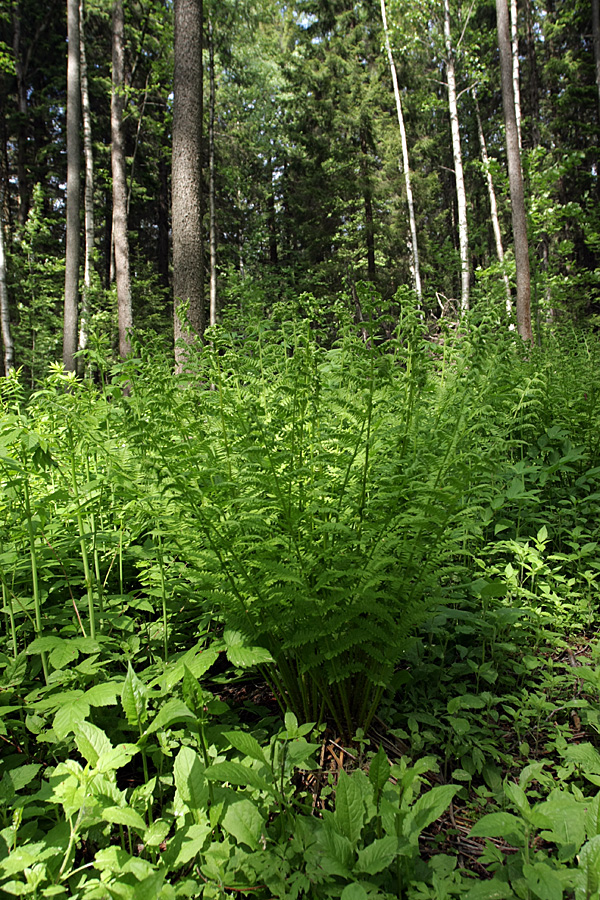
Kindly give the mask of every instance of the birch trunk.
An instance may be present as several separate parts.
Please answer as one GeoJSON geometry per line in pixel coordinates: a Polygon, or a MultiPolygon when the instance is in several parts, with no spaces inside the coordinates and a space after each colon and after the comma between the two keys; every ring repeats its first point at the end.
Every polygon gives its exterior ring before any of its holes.
{"type": "Polygon", "coordinates": [[[4,230],[2,218],[2,208],[4,204],[4,198],[0,195],[0,317],[1,329],[4,352],[4,371],[6,376],[14,367],[14,346],[10,326],[10,322],[8,298],[6,279],[6,267],[4,245],[4,230]]]}
{"type": "Polygon", "coordinates": [[[492,224],[498,259],[502,267],[502,272],[506,295],[506,309],[509,316],[512,315],[512,305],[510,283],[508,276],[504,268],[504,252],[498,214],[495,190],[488,157],[487,148],[478,103],[475,96],[476,117],[483,165],[488,191],[492,224]]]}
{"type": "Polygon", "coordinates": [[[111,154],[113,189],[113,236],[118,309],[119,351],[121,358],[127,357],[131,351],[132,305],[131,298],[127,212],[127,192],[125,148],[123,122],[124,102],[124,19],[122,0],[114,0],[112,10],[112,83],[111,106],[111,133],[112,145],[111,154]]]}
{"type": "Polygon", "coordinates": [[[600,121],[600,19],[599,0],[592,0],[592,26],[595,66],[595,76],[598,95],[599,123],[600,121]]]}
{"type": "Polygon", "coordinates": [[[94,205],[93,201],[94,181],[93,153],[90,106],[87,73],[87,65],[85,47],[85,38],[83,26],[83,0],[80,0],[79,9],[80,31],[80,71],[85,171],[84,202],[84,234],[85,238],[84,253],[84,283],[83,287],[79,331],[78,350],[86,350],[88,339],[89,311],[89,297],[91,286],[91,278],[92,258],[94,246],[94,205]]]}
{"type": "Polygon", "coordinates": [[[67,22],[68,44],[67,71],[67,186],[66,209],[66,245],[63,344],[63,363],[66,370],[72,372],[76,371],[75,356],[77,341],[80,224],[79,218],[80,208],[80,138],[79,131],[80,109],[79,32],[79,11],[78,0],[67,0],[67,22]]]}
{"type": "Polygon", "coordinates": [[[507,0],[496,0],[498,39],[500,55],[501,80],[505,125],[515,259],[517,296],[516,302],[518,331],[523,340],[531,342],[533,338],[531,326],[530,297],[531,292],[529,255],[523,181],[517,127],[512,75],[512,66],[508,8],[507,0]]]}
{"type": "Polygon", "coordinates": [[[446,63],[448,86],[448,94],[456,188],[458,213],[459,248],[461,264],[461,300],[460,307],[463,312],[469,309],[470,275],[467,212],[466,197],[459,126],[454,58],[451,36],[449,0],[444,0],[444,32],[446,51],[446,63]]]}
{"type": "Polygon", "coordinates": [[[517,0],[510,0],[511,47],[512,53],[512,75],[515,111],[519,150],[522,148],[522,131],[521,127],[522,119],[521,111],[520,88],[519,50],[518,39],[518,19],[517,0]]]}
{"type": "Polygon", "coordinates": [[[182,339],[190,344],[196,336],[201,336],[204,329],[204,250],[202,230],[202,111],[203,107],[202,28],[203,11],[202,0],[174,0],[174,89],[173,112],[172,193],[174,332],[176,346],[176,365],[180,372],[185,362],[185,351],[176,345],[182,339]],[[179,314],[181,304],[189,303],[187,314],[188,329],[179,314]]]}
{"type": "Polygon", "coordinates": [[[422,300],[422,292],[415,212],[411,181],[407,141],[396,69],[389,36],[385,0],[381,0],[381,12],[384,31],[385,45],[391,72],[401,141],[405,185],[409,215],[410,233],[410,247],[415,291],[420,304],[422,300]]]}
{"type": "Polygon", "coordinates": [[[215,112],[216,90],[214,47],[214,38],[212,20],[210,20],[208,27],[209,59],[210,70],[209,101],[209,241],[210,263],[210,302],[209,317],[210,325],[215,326],[217,319],[217,245],[216,222],[215,171],[215,112]]]}

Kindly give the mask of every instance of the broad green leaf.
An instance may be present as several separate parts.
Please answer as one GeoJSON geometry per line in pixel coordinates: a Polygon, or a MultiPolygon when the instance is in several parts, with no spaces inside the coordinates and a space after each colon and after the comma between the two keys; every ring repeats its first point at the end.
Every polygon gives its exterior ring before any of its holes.
{"type": "Polygon", "coordinates": [[[508,835],[516,835],[522,838],[524,831],[524,824],[521,819],[509,813],[503,812],[498,812],[485,815],[473,826],[469,833],[470,837],[504,837],[508,835]]]}
{"type": "Polygon", "coordinates": [[[523,816],[527,817],[530,810],[530,805],[522,788],[514,782],[507,781],[504,785],[504,792],[506,796],[516,807],[523,816]]]}
{"type": "Polygon", "coordinates": [[[149,826],[145,831],[143,835],[143,842],[145,845],[155,847],[160,845],[165,839],[169,833],[171,828],[171,824],[163,819],[158,819],[149,826]]]}
{"type": "Polygon", "coordinates": [[[364,823],[364,806],[360,789],[353,779],[341,770],[336,791],[334,819],[341,834],[345,835],[355,848],[360,837],[364,823]]]}
{"type": "Polygon", "coordinates": [[[418,798],[403,823],[403,832],[412,842],[416,841],[423,830],[440,817],[450,804],[453,798],[459,789],[457,785],[441,785],[433,788],[418,798]]]}
{"type": "Polygon", "coordinates": [[[543,815],[549,822],[550,831],[544,831],[541,836],[546,840],[550,840],[560,846],[572,845],[574,853],[578,851],[585,839],[587,813],[583,804],[577,800],[571,793],[554,791],[547,800],[536,805],[535,810],[543,815]]]}
{"type": "Polygon", "coordinates": [[[381,744],[377,752],[371,761],[368,776],[370,781],[373,786],[376,795],[378,795],[389,780],[391,766],[381,744]]]}
{"type": "Polygon", "coordinates": [[[368,900],[368,896],[364,888],[357,883],[346,885],[341,895],[341,900],[368,900]]]}
{"type": "Polygon", "coordinates": [[[110,741],[106,735],[101,729],[89,722],[85,721],[76,724],[74,729],[75,739],[79,751],[86,761],[95,767],[101,755],[105,754],[113,749],[110,741]]]}
{"type": "Polygon", "coordinates": [[[196,718],[203,719],[206,700],[202,689],[197,679],[185,664],[183,667],[183,695],[184,701],[188,708],[193,711],[196,718]]]}
{"type": "Polygon", "coordinates": [[[269,790],[269,784],[254,770],[248,766],[232,761],[226,761],[209,766],[205,774],[209,780],[241,786],[248,786],[256,788],[260,790],[269,790]]]}
{"type": "Polygon", "coordinates": [[[538,900],[562,900],[563,896],[563,890],[562,885],[555,872],[549,865],[542,862],[539,862],[532,865],[526,864],[523,865],[523,873],[529,888],[538,900]]]}
{"type": "Polygon", "coordinates": [[[49,637],[45,637],[37,638],[28,645],[26,650],[27,654],[35,654],[48,653],[61,646],[64,642],[63,638],[47,636],[49,637]]]}
{"type": "Polygon", "coordinates": [[[578,856],[579,870],[583,873],[584,881],[584,891],[576,894],[577,900],[580,898],[593,898],[600,888],[600,834],[589,840],[582,848],[578,856]]]}
{"type": "Polygon", "coordinates": [[[110,681],[100,683],[93,686],[86,691],[84,695],[84,699],[90,706],[97,707],[102,707],[116,704],[123,685],[110,681]]]}
{"type": "Polygon", "coordinates": [[[147,828],[147,824],[139,813],[130,807],[105,807],[102,812],[103,819],[108,822],[125,826],[136,830],[139,835],[143,835],[147,828]]]}
{"type": "Polygon", "coordinates": [[[162,729],[167,728],[177,722],[195,720],[195,716],[182,701],[177,698],[172,698],[162,707],[157,715],[147,728],[145,733],[150,734],[162,729]]]}
{"type": "Polygon", "coordinates": [[[600,834],[600,792],[593,799],[586,804],[584,818],[584,823],[587,836],[590,839],[600,834]]]}
{"type": "Polygon", "coordinates": [[[68,734],[74,732],[77,726],[83,723],[90,711],[89,705],[84,700],[80,699],[72,703],[61,706],[58,710],[53,721],[53,729],[58,740],[64,740],[68,734]]]}
{"type": "Polygon", "coordinates": [[[398,848],[398,840],[393,836],[389,835],[375,840],[358,852],[358,860],[356,868],[358,872],[374,875],[389,867],[396,857],[398,848]]]}
{"type": "Polygon", "coordinates": [[[503,882],[493,877],[492,879],[479,882],[471,887],[464,895],[465,900],[514,900],[515,896],[508,883],[503,882]]]}
{"type": "Polygon", "coordinates": [[[62,669],[74,662],[79,657],[79,650],[72,644],[68,641],[63,641],[60,645],[56,647],[50,652],[49,659],[52,666],[56,669],[62,669]]]}
{"type": "Polygon", "coordinates": [[[247,645],[243,636],[240,632],[226,629],[223,635],[227,656],[232,665],[244,668],[274,662],[271,654],[264,648],[247,645]]]}
{"type": "Polygon", "coordinates": [[[600,775],[600,753],[589,743],[569,744],[563,752],[563,756],[567,762],[572,762],[581,767],[583,776],[589,774],[600,775]]]}
{"type": "Polygon", "coordinates": [[[161,859],[173,872],[186,865],[202,851],[207,837],[211,831],[211,826],[208,822],[198,823],[179,830],[173,837],[168,840],[167,850],[162,855],[161,859]]]}
{"type": "Polygon", "coordinates": [[[227,809],[223,818],[222,824],[225,830],[232,835],[239,841],[246,844],[253,850],[257,850],[261,843],[264,825],[264,819],[254,804],[249,799],[243,799],[231,804],[227,809]]]}
{"type": "Polygon", "coordinates": [[[223,737],[230,742],[233,747],[245,755],[263,763],[267,760],[264,752],[255,737],[246,732],[236,731],[234,732],[224,732],[223,737]]]}
{"type": "Polygon", "coordinates": [[[137,727],[145,723],[147,716],[146,708],[147,700],[147,690],[135,673],[129,662],[127,675],[122,687],[121,698],[122,705],[129,725],[133,727],[137,727]]]}
{"type": "Polygon", "coordinates": [[[208,795],[204,766],[197,753],[190,747],[182,746],[174,762],[174,779],[175,785],[183,801],[193,810],[201,810],[206,808],[208,795]]]}
{"type": "Polygon", "coordinates": [[[140,751],[138,745],[128,743],[126,744],[119,744],[111,749],[100,754],[96,767],[99,772],[106,773],[117,770],[122,767],[128,764],[131,758],[140,751]]]}
{"type": "Polygon", "coordinates": [[[8,771],[6,774],[9,778],[15,792],[20,790],[31,782],[35,778],[41,767],[41,764],[27,764],[8,771]]]}

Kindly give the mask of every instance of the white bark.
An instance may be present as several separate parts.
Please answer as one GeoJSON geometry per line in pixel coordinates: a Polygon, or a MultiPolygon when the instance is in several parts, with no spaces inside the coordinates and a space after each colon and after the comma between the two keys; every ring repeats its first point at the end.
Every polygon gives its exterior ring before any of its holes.
{"type": "Polygon", "coordinates": [[[211,19],[208,29],[210,77],[209,96],[209,243],[210,265],[210,285],[209,296],[210,300],[209,315],[210,326],[215,326],[217,319],[217,254],[216,223],[215,188],[215,101],[216,89],[213,28],[211,19]]]}
{"type": "Polygon", "coordinates": [[[522,131],[521,126],[522,120],[520,94],[520,72],[519,61],[518,38],[518,21],[517,0],[510,0],[511,38],[513,91],[514,93],[516,122],[519,148],[521,151],[522,145],[522,131]]]}
{"type": "Polygon", "coordinates": [[[475,99],[477,124],[480,144],[483,167],[487,185],[489,198],[492,224],[498,259],[502,267],[502,272],[506,295],[506,309],[508,314],[512,315],[512,307],[510,283],[508,276],[504,268],[504,252],[497,208],[497,204],[495,190],[488,157],[487,148],[477,99],[475,99]]]}
{"type": "Polygon", "coordinates": [[[79,7],[80,29],[80,70],[84,157],[85,168],[84,205],[84,233],[85,237],[84,256],[84,281],[79,328],[78,350],[83,350],[87,347],[89,318],[89,295],[91,287],[91,276],[92,258],[94,246],[94,206],[93,202],[94,180],[93,154],[91,120],[87,72],[87,65],[85,47],[85,39],[83,25],[83,0],[80,0],[79,7]]]}
{"type": "Polygon", "coordinates": [[[448,86],[448,95],[457,198],[460,259],[461,263],[461,311],[469,310],[470,274],[467,214],[467,208],[458,115],[455,68],[450,26],[450,17],[449,0],[444,0],[444,32],[446,52],[446,63],[448,86]]]}
{"type": "MultiPolygon", "coordinates": [[[[2,337],[4,352],[4,371],[6,376],[14,367],[14,346],[10,326],[10,322],[6,276],[6,267],[4,245],[4,233],[2,220],[0,215],[0,317],[2,337]]],[[[0,193],[0,214],[4,204],[2,195],[0,193]]]]}
{"type": "Polygon", "coordinates": [[[415,289],[419,303],[422,301],[422,292],[416,223],[410,171],[407,141],[396,69],[390,42],[386,11],[385,0],[381,0],[381,11],[384,31],[385,45],[391,72],[395,98],[401,142],[406,194],[409,214],[410,234],[410,248],[412,260],[412,267],[415,289]]]}

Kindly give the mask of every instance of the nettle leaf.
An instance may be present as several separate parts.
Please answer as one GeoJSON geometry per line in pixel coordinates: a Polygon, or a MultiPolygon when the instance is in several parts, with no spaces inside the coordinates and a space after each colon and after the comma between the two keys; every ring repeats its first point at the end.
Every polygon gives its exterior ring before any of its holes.
{"type": "Polygon", "coordinates": [[[82,724],[89,714],[90,708],[87,702],[81,698],[71,703],[61,706],[58,710],[53,721],[53,730],[58,740],[64,740],[68,734],[74,732],[77,726],[82,724]]]}
{"type": "Polygon", "coordinates": [[[8,771],[6,774],[10,781],[15,792],[20,790],[29,784],[35,778],[41,767],[41,764],[27,764],[8,771]]]}
{"type": "Polygon", "coordinates": [[[265,822],[257,807],[249,799],[243,799],[229,805],[223,818],[222,823],[225,830],[239,841],[246,844],[253,850],[257,850],[260,846],[265,822]]]}
{"type": "Polygon", "coordinates": [[[600,834],[600,792],[593,799],[586,804],[584,818],[585,829],[588,839],[590,839],[600,834]]]}
{"type": "Polygon", "coordinates": [[[110,741],[104,732],[99,728],[91,723],[84,721],[76,724],[74,728],[75,737],[75,741],[79,751],[86,761],[95,767],[101,755],[105,754],[113,749],[110,741]]]}
{"type": "Polygon", "coordinates": [[[550,866],[542,862],[531,865],[524,862],[523,868],[523,872],[528,886],[535,896],[541,900],[563,900],[563,886],[556,873],[550,866]]]}
{"type": "Polygon", "coordinates": [[[143,835],[143,843],[148,846],[155,847],[160,845],[165,840],[171,829],[171,823],[162,819],[158,819],[151,824],[145,831],[143,835]]]}
{"type": "Polygon", "coordinates": [[[498,812],[485,815],[473,826],[469,833],[470,837],[504,837],[509,834],[522,838],[524,831],[524,824],[521,819],[509,813],[503,812],[498,812]]]}
{"type": "Polygon", "coordinates": [[[101,707],[113,705],[117,704],[117,698],[120,694],[122,690],[122,684],[111,681],[97,684],[88,689],[84,695],[85,700],[90,706],[97,707],[101,707]]]}
{"type": "Polygon", "coordinates": [[[267,761],[266,755],[255,738],[247,732],[234,731],[236,732],[224,732],[223,737],[236,749],[245,755],[263,763],[267,761]]]}
{"type": "Polygon", "coordinates": [[[246,765],[231,760],[211,765],[205,772],[206,777],[210,780],[244,787],[249,786],[261,790],[269,790],[269,785],[264,778],[253,769],[246,765]]]}
{"type": "Polygon", "coordinates": [[[99,772],[106,773],[115,771],[129,763],[130,759],[140,751],[139,747],[134,744],[120,744],[103,753],[99,757],[96,767],[99,772]]]}
{"type": "Polygon", "coordinates": [[[368,776],[377,796],[379,794],[388,781],[390,776],[391,766],[383,747],[380,745],[376,754],[373,758],[370,764],[368,776]]]}
{"type": "Polygon", "coordinates": [[[191,810],[200,810],[206,807],[208,792],[208,786],[206,782],[205,768],[198,754],[190,747],[182,746],[174,762],[174,779],[175,785],[182,799],[191,810]]]}
{"type": "Polygon", "coordinates": [[[364,848],[358,852],[357,871],[372,875],[377,874],[390,866],[396,857],[398,849],[398,839],[391,834],[380,839],[375,840],[364,848]]]}
{"type": "Polygon", "coordinates": [[[143,835],[147,828],[147,824],[140,814],[130,807],[105,807],[102,811],[102,818],[109,823],[122,825],[136,830],[138,834],[143,835]]]}
{"type": "Polygon", "coordinates": [[[346,886],[342,892],[341,896],[341,900],[368,900],[368,895],[364,888],[359,883],[355,883],[346,886]]]}
{"type": "Polygon", "coordinates": [[[357,783],[342,770],[340,774],[336,791],[334,820],[339,830],[351,843],[355,847],[359,841],[364,823],[365,813],[362,793],[357,783]]]}
{"type": "Polygon", "coordinates": [[[248,646],[241,632],[226,629],[223,635],[227,656],[232,665],[242,668],[248,668],[257,665],[266,664],[274,662],[273,658],[269,652],[265,648],[254,646],[248,646]]]}
{"type": "Polygon", "coordinates": [[[439,785],[418,798],[405,820],[403,826],[403,833],[414,842],[425,828],[440,817],[450,804],[453,798],[459,789],[457,785],[439,785]]]}
{"type": "Polygon", "coordinates": [[[583,891],[581,895],[577,894],[577,897],[588,898],[593,897],[600,888],[600,835],[597,835],[588,841],[582,848],[578,858],[579,868],[583,873],[584,878],[583,891]]]}
{"type": "Polygon", "coordinates": [[[127,675],[122,687],[121,698],[122,705],[129,725],[133,727],[137,727],[144,724],[147,718],[147,703],[148,693],[146,688],[135,673],[129,662],[127,675]]]}
{"type": "Polygon", "coordinates": [[[28,655],[35,654],[48,653],[55,649],[60,647],[64,642],[63,638],[49,636],[45,637],[37,638],[28,645],[26,651],[28,655]]]}
{"type": "Polygon", "coordinates": [[[52,666],[56,669],[62,669],[69,665],[77,659],[79,655],[79,650],[70,641],[63,641],[60,645],[56,647],[50,652],[49,659],[52,666]]]}
{"type": "Polygon", "coordinates": [[[162,729],[165,729],[177,722],[187,721],[196,719],[196,717],[182,701],[177,698],[172,698],[162,707],[157,715],[145,731],[148,735],[162,729]]]}
{"type": "Polygon", "coordinates": [[[492,879],[477,883],[470,888],[465,895],[465,900],[514,900],[515,895],[512,890],[509,884],[493,877],[492,879]]]}
{"type": "Polygon", "coordinates": [[[202,851],[207,837],[211,831],[211,826],[208,822],[197,823],[183,828],[177,831],[173,838],[169,839],[167,849],[160,858],[170,870],[175,871],[186,865],[202,851]]]}
{"type": "Polygon", "coordinates": [[[600,753],[588,742],[585,743],[569,745],[561,752],[566,761],[572,762],[581,767],[584,777],[588,774],[600,775],[600,753]]]}
{"type": "Polygon", "coordinates": [[[188,667],[189,666],[183,665],[183,697],[188,708],[194,712],[196,718],[202,718],[206,703],[206,699],[203,691],[196,677],[188,667]]]}

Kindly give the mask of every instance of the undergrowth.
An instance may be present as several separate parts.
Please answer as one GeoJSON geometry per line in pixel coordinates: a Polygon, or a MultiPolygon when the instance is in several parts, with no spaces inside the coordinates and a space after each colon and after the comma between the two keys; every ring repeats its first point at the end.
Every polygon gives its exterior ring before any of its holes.
{"type": "Polygon", "coordinates": [[[70,377],[57,366],[29,399],[10,378],[1,385],[0,470],[3,485],[0,565],[4,627],[0,656],[0,890],[7,896],[102,898],[250,896],[260,898],[524,898],[599,897],[600,673],[593,635],[598,616],[600,479],[599,348],[593,335],[556,334],[527,355],[517,339],[484,322],[438,343],[425,339],[419,318],[409,311],[390,341],[378,321],[325,340],[303,322],[264,322],[242,335],[216,330],[176,377],[151,347],[142,347],[99,386],[70,377]]]}

